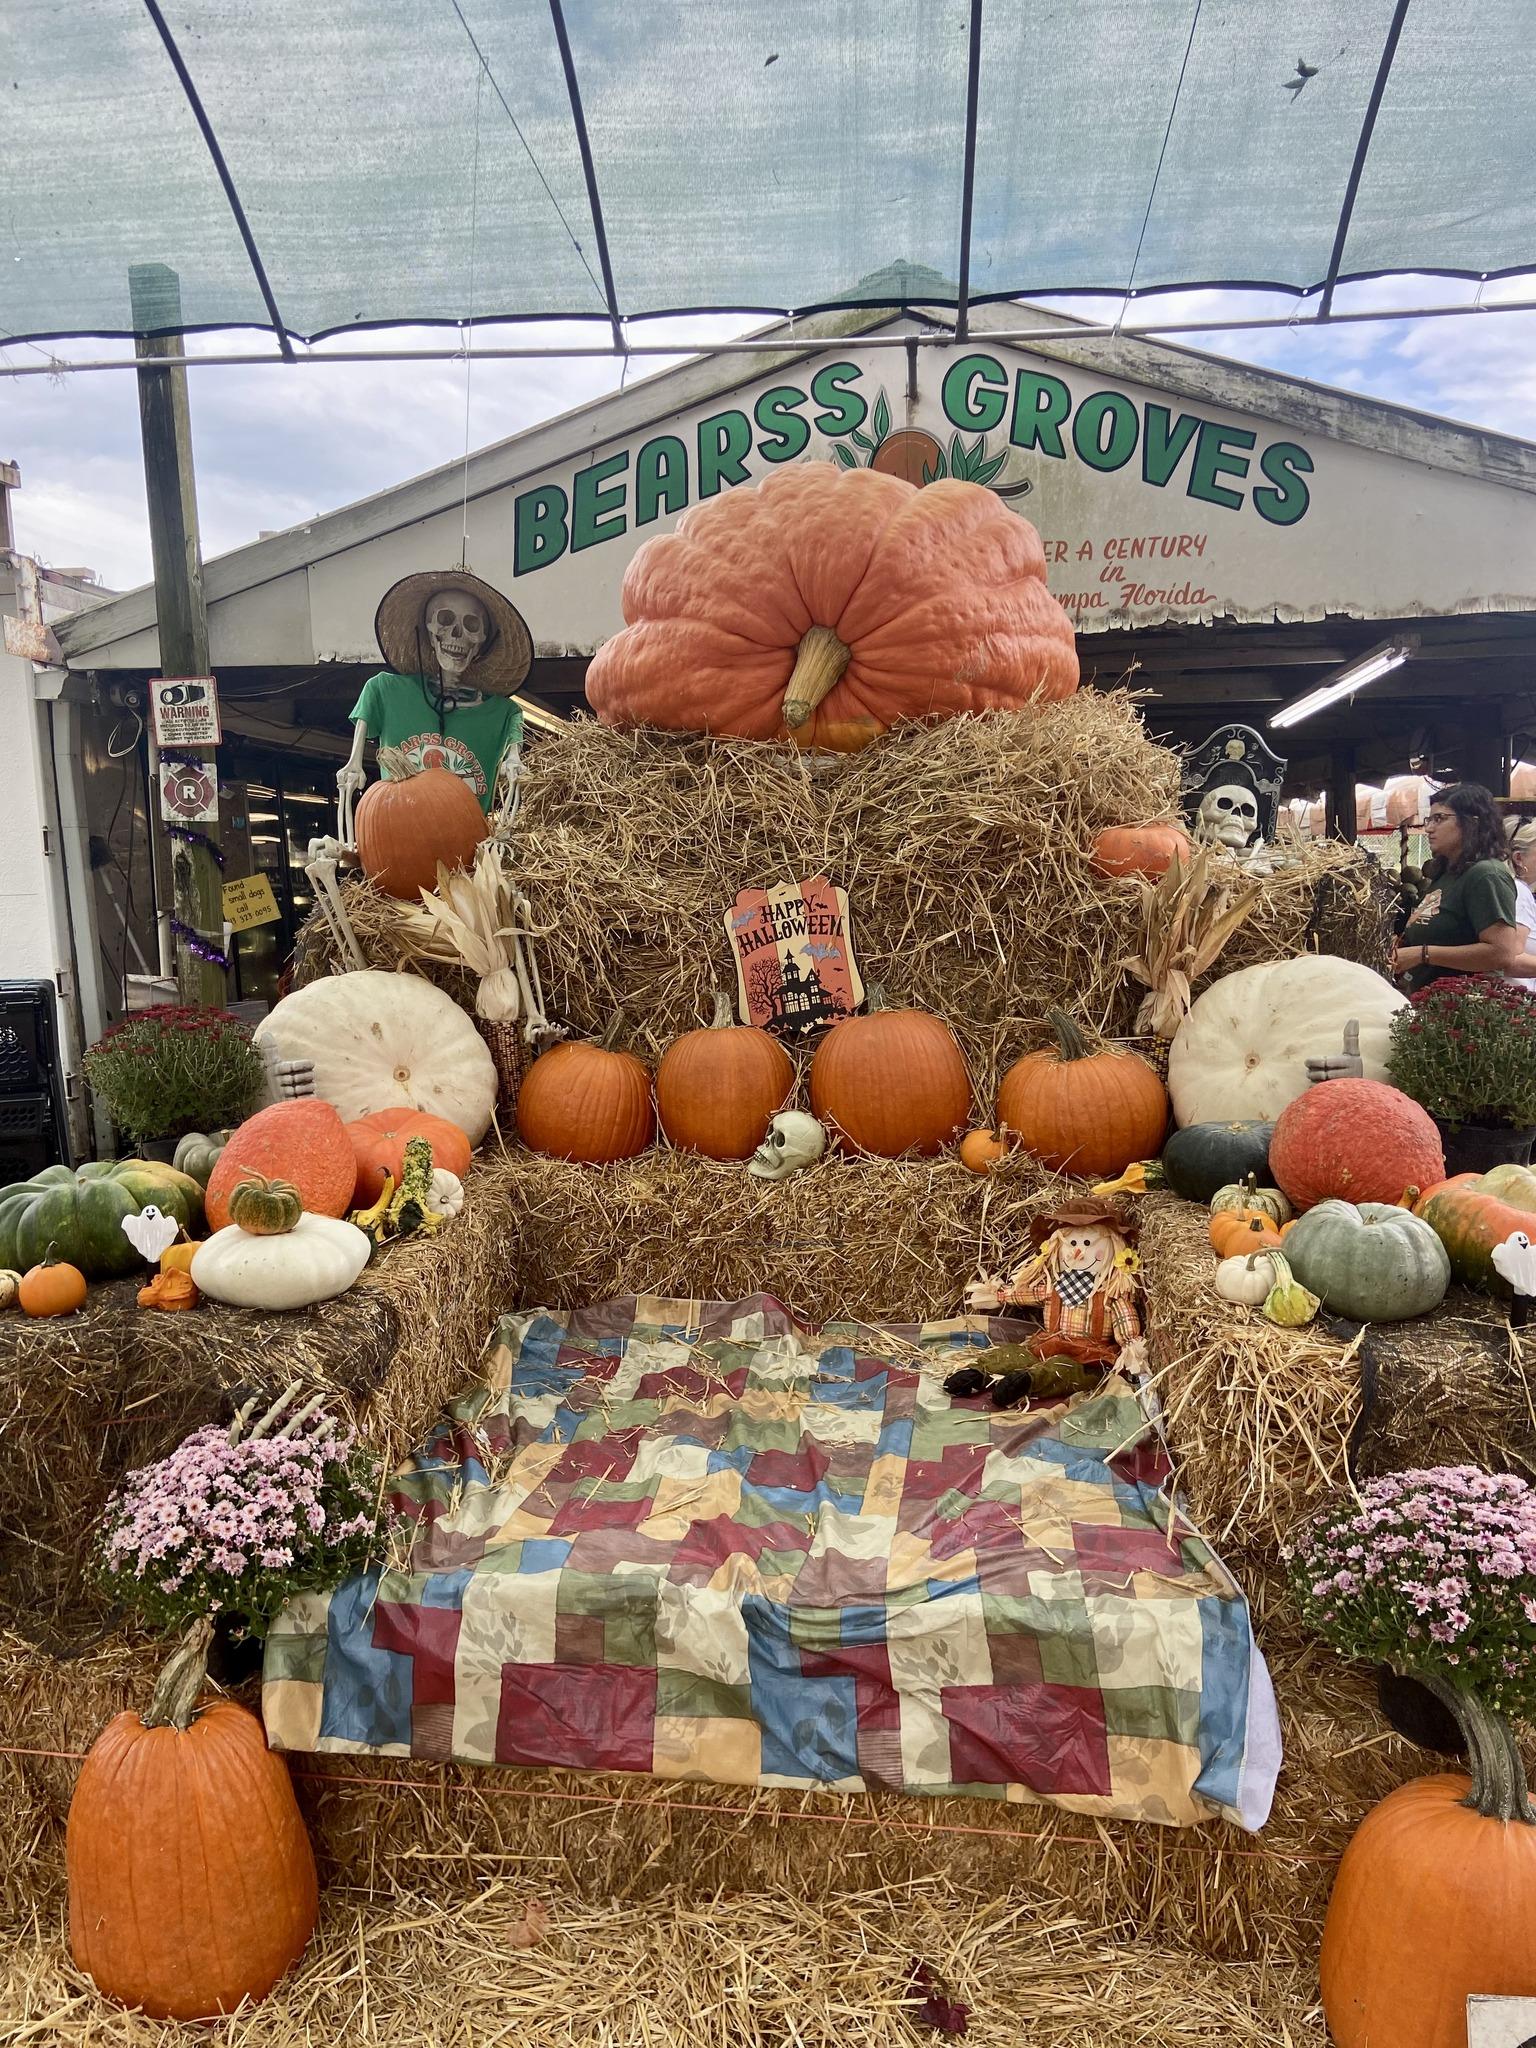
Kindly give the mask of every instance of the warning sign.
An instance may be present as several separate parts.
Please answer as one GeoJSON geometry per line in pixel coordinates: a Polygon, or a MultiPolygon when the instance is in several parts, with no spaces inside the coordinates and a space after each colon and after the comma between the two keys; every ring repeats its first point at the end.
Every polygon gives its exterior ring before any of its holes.
{"type": "Polygon", "coordinates": [[[216,770],[212,761],[191,759],[183,761],[161,761],[160,766],[160,797],[162,818],[171,824],[190,825],[218,822],[219,804],[216,770]]]}
{"type": "Polygon", "coordinates": [[[212,676],[150,679],[153,731],[157,745],[163,749],[178,747],[205,748],[219,745],[222,738],[216,679],[212,676]]]}
{"type": "Polygon", "coordinates": [[[281,914],[269,879],[264,873],[225,881],[222,887],[223,922],[233,931],[241,931],[279,919],[281,914]]]}

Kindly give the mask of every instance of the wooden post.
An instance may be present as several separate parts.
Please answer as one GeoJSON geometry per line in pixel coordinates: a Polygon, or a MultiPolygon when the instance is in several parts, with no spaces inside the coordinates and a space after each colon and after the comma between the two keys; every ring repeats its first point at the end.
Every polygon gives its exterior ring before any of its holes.
{"type": "Polygon", "coordinates": [[[1350,843],[1356,842],[1355,747],[1348,743],[1335,743],[1330,752],[1329,780],[1326,795],[1326,819],[1328,836],[1350,843]]]}
{"type": "MultiPolygon", "coordinates": [[[[202,676],[210,668],[185,370],[178,367],[141,368],[136,372],[156,601],[161,674],[169,676],[202,676]]],[[[159,791],[151,791],[151,832],[158,832],[172,876],[174,917],[222,950],[223,924],[220,870],[211,850],[170,838],[159,818],[159,791]]],[[[182,355],[180,288],[178,274],[160,263],[131,266],[128,278],[138,357],[182,355]],[[152,340],[142,336],[153,329],[164,330],[152,340]]],[[[182,1002],[212,1007],[227,1002],[227,971],[198,957],[179,937],[175,948],[178,989],[182,1002]]],[[[207,834],[216,841],[216,825],[207,834]]]]}

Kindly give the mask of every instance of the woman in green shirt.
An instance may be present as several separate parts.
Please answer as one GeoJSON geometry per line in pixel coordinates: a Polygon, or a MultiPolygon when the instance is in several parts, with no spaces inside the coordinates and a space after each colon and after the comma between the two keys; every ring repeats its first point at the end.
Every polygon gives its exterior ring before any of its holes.
{"type": "Polygon", "coordinates": [[[1511,972],[1524,951],[1524,938],[1517,921],[1514,879],[1507,862],[1503,823],[1491,793],[1479,784],[1462,784],[1437,792],[1428,811],[1426,830],[1438,877],[1407,923],[1393,953],[1393,970],[1413,991],[1449,975],[1511,972]]]}

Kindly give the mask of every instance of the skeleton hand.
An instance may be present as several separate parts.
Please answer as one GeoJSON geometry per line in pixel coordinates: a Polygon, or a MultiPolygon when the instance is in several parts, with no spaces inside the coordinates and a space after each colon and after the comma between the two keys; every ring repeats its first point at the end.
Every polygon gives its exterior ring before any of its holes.
{"type": "Polygon", "coordinates": [[[1005,1284],[1001,1275],[982,1276],[968,1284],[964,1295],[965,1306],[968,1311],[992,1311],[1002,1307],[1002,1291],[1005,1284]]]}
{"type": "Polygon", "coordinates": [[[1359,1048],[1360,1027],[1358,1021],[1352,1020],[1345,1025],[1342,1054],[1309,1057],[1305,1062],[1309,1086],[1336,1079],[1347,1078],[1363,1078],[1364,1067],[1359,1048]]]}
{"type": "Polygon", "coordinates": [[[357,797],[366,785],[366,771],[361,764],[348,760],[337,773],[338,802],[337,813],[337,835],[342,845],[351,846],[354,837],[353,812],[357,797]]]}

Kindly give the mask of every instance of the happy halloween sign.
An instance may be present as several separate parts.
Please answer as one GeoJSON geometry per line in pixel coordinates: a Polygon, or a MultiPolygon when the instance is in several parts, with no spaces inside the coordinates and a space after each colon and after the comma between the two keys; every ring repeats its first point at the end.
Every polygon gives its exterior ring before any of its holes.
{"type": "Polygon", "coordinates": [[[736,964],[738,1013],[742,1021],[794,1042],[803,1042],[857,1009],[864,999],[864,985],[854,960],[847,895],[823,874],[807,880],[741,890],[724,917],[736,964]]]}

